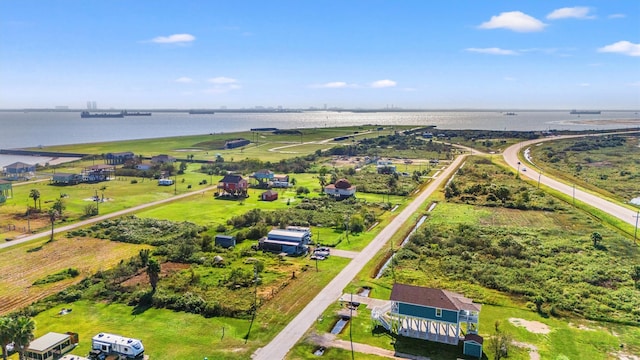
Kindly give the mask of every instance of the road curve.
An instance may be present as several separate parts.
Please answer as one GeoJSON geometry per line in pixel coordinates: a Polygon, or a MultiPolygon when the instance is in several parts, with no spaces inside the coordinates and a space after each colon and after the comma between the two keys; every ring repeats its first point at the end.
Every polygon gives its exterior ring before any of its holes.
{"type": "MultiPolygon", "coordinates": [[[[503,157],[507,164],[520,172],[520,176],[525,176],[539,182],[544,185],[573,197],[578,200],[603,211],[633,226],[636,226],[636,220],[637,212],[604,199],[568,184],[563,183],[552,178],[545,176],[543,172],[538,169],[528,167],[526,171],[522,171],[523,165],[519,163],[518,153],[521,149],[525,149],[534,144],[561,139],[591,136],[600,136],[614,134],[612,133],[597,133],[599,134],[579,135],[572,135],[552,137],[530,140],[515,144],[507,148],[503,153],[503,157]]],[[[628,133],[637,133],[637,131],[633,131],[628,133]]],[[[534,163],[536,159],[532,159],[534,163]]]]}
{"type": "MultiPolygon", "coordinates": [[[[92,218],[68,225],[60,227],[54,228],[54,234],[68,231],[83,226],[98,222],[115,217],[124,215],[158,205],[178,200],[187,197],[203,193],[214,188],[213,186],[200,190],[179,195],[153,202],[143,204],[115,212],[92,218]]],[[[33,240],[50,236],[51,231],[44,231],[39,233],[27,236],[8,242],[0,243],[0,249],[6,248],[33,240]]]]}
{"type": "Polygon", "coordinates": [[[344,289],[372,258],[377,253],[383,248],[388,241],[398,230],[420,207],[432,193],[438,189],[440,185],[450,177],[452,173],[465,159],[467,155],[462,155],[452,162],[450,166],[445,170],[419,194],[417,198],[413,201],[384,228],[330,283],[324,288],[319,293],[270,343],[256,351],[251,357],[256,360],[266,360],[283,359],[289,351],[301,338],[304,334],[321,315],[329,305],[335,302],[342,294],[344,289]]]}

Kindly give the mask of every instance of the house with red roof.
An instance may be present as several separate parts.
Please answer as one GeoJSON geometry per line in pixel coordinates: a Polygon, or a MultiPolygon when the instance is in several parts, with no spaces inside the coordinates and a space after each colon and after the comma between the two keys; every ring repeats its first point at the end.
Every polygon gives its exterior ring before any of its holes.
{"type": "Polygon", "coordinates": [[[343,178],[338,180],[333,184],[330,184],[324,187],[324,193],[328,195],[332,196],[339,200],[348,198],[354,196],[356,192],[356,186],[352,185],[348,180],[343,178]]]}

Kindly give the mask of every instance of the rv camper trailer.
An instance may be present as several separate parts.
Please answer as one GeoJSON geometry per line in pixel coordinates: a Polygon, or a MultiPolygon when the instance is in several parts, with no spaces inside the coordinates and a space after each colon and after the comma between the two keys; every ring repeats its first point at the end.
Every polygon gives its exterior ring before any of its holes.
{"type": "Polygon", "coordinates": [[[99,333],[92,338],[92,347],[91,356],[99,359],[106,355],[115,355],[124,356],[128,359],[143,359],[144,355],[144,347],[140,340],[128,338],[117,335],[105,333],[99,333]]]}

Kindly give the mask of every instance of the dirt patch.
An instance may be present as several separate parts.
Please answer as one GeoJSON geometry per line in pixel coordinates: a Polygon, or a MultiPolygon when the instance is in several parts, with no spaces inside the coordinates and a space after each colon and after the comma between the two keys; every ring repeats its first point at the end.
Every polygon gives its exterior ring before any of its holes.
{"type": "Polygon", "coordinates": [[[589,331],[595,331],[595,329],[593,329],[585,325],[581,324],[577,324],[569,323],[568,325],[575,328],[582,330],[589,331]]]}
{"type": "MultiPolygon", "coordinates": [[[[176,272],[189,268],[191,266],[188,264],[177,263],[171,262],[167,262],[161,264],[160,278],[165,278],[176,272]]],[[[121,283],[122,286],[127,287],[134,287],[138,285],[149,285],[149,279],[144,269],[139,271],[136,275],[121,283]]]]}
{"type": "Polygon", "coordinates": [[[528,321],[523,319],[515,318],[509,318],[509,320],[512,324],[516,326],[523,327],[528,331],[537,334],[548,334],[551,330],[548,325],[535,321],[528,321]]]}
{"type": "Polygon", "coordinates": [[[640,357],[636,355],[624,353],[625,352],[620,352],[612,354],[612,356],[620,360],[640,360],[640,357]]]}
{"type": "Polygon", "coordinates": [[[530,360],[540,360],[540,356],[538,352],[538,348],[534,345],[526,343],[521,342],[517,342],[513,341],[512,344],[517,347],[525,348],[529,350],[529,354],[530,360]]]}
{"type": "Polygon", "coordinates": [[[599,161],[601,162],[597,162],[589,163],[585,164],[586,166],[598,168],[607,167],[612,167],[613,165],[611,162],[607,161],[599,161]]]}

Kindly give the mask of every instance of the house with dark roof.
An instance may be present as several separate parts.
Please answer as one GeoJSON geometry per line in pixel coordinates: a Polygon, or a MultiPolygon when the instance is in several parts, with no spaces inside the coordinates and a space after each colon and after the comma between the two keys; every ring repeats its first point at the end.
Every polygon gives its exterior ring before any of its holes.
{"type": "Polygon", "coordinates": [[[335,197],[337,199],[345,199],[354,196],[356,191],[356,186],[352,185],[348,180],[344,179],[338,179],[334,184],[330,184],[324,187],[324,193],[331,196],[335,197]]]}
{"type": "Polygon", "coordinates": [[[51,179],[51,185],[75,185],[80,183],[83,181],[83,177],[81,174],[65,173],[55,173],[51,179]]]}
{"type": "Polygon", "coordinates": [[[159,154],[161,155],[152,156],[151,161],[151,163],[156,164],[172,163],[176,161],[176,158],[172,156],[164,154],[159,154]]]}
{"type": "Polygon", "coordinates": [[[247,180],[240,175],[234,174],[228,174],[223,177],[219,182],[217,186],[218,190],[218,196],[229,195],[235,197],[247,197],[248,184],[247,180]]]}
{"type": "Polygon", "coordinates": [[[98,182],[107,181],[113,178],[115,171],[115,166],[103,164],[104,165],[95,165],[89,166],[83,169],[82,174],[83,182],[98,182]]]}
{"type": "Polygon", "coordinates": [[[232,139],[234,140],[229,140],[225,142],[225,144],[224,148],[227,149],[231,149],[240,147],[245,146],[250,144],[250,141],[246,139],[232,139]]]}
{"type": "Polygon", "coordinates": [[[136,157],[135,156],[133,152],[116,152],[112,153],[107,153],[105,156],[105,163],[111,165],[119,165],[123,164],[128,161],[132,160],[136,157]]]}
{"type": "Polygon", "coordinates": [[[465,342],[465,347],[470,355],[482,356],[482,337],[477,335],[481,305],[476,303],[460,294],[441,289],[430,288],[396,283],[393,287],[389,303],[372,311],[372,319],[387,330],[403,336],[454,345],[457,345],[462,338],[465,342]],[[466,337],[462,336],[463,332],[466,337]]]}
{"type": "Polygon", "coordinates": [[[21,162],[15,162],[4,167],[3,172],[4,176],[9,180],[14,180],[29,179],[35,176],[36,165],[29,164],[21,162]]]}

